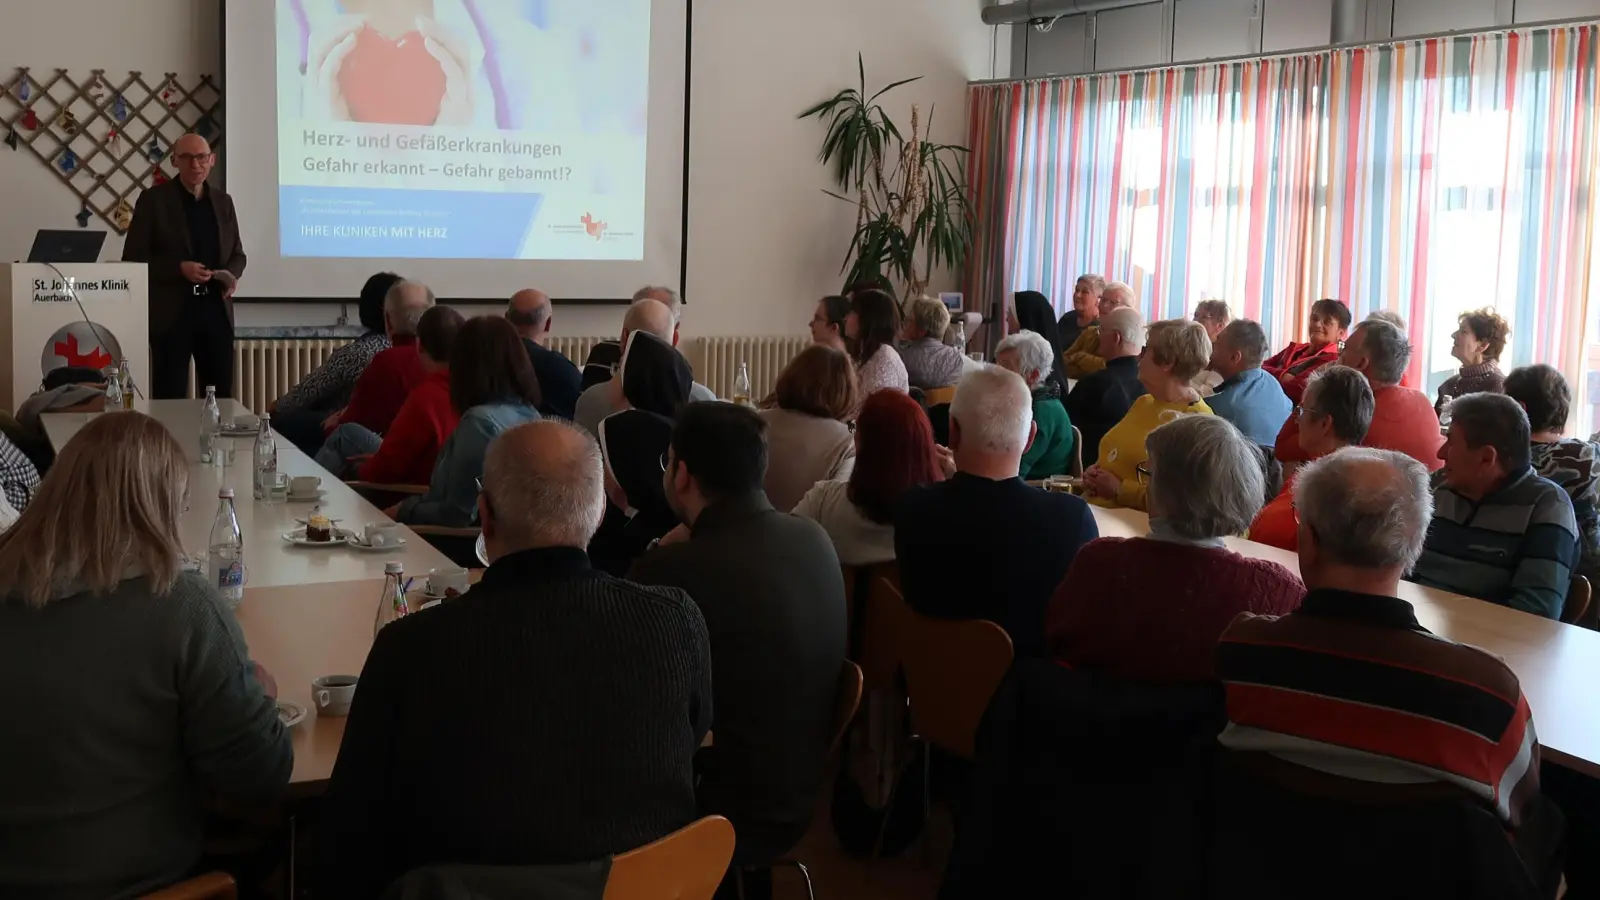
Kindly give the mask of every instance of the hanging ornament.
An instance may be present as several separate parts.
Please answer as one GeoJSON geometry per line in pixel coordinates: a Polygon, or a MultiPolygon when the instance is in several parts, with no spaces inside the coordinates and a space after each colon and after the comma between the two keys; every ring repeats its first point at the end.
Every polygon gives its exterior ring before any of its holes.
{"type": "Polygon", "coordinates": [[[26,110],[21,118],[21,123],[24,128],[31,131],[38,129],[40,122],[36,110],[30,107],[26,110]]]}
{"type": "Polygon", "coordinates": [[[19,100],[26,103],[31,94],[30,80],[25,74],[17,85],[16,94],[19,100]]]}
{"type": "Polygon", "coordinates": [[[175,76],[170,75],[160,96],[163,102],[171,109],[176,109],[179,104],[180,92],[175,76]]]}
{"type": "Polygon", "coordinates": [[[113,221],[119,231],[126,232],[131,224],[133,216],[133,209],[124,199],[119,201],[113,212],[113,221]]]}
{"type": "Polygon", "coordinates": [[[14,127],[8,128],[8,132],[5,141],[6,145],[14,151],[18,149],[20,138],[14,127]]]}
{"type": "Polygon", "coordinates": [[[88,98],[98,107],[103,99],[106,86],[103,76],[97,73],[94,80],[88,88],[88,98]]]}
{"type": "Polygon", "coordinates": [[[70,109],[63,108],[59,115],[56,124],[64,134],[71,135],[76,134],[79,129],[79,124],[75,116],[70,109]]]}
{"type": "Polygon", "coordinates": [[[153,186],[158,186],[166,183],[170,180],[163,170],[156,166],[152,173],[152,182],[153,186]]]}
{"type": "Polygon", "coordinates": [[[111,114],[114,120],[119,123],[125,123],[128,119],[130,115],[128,104],[122,94],[118,92],[111,105],[111,114]]]}
{"type": "Polygon", "coordinates": [[[57,160],[57,167],[64,175],[70,175],[79,168],[79,161],[77,156],[73,150],[69,147],[63,149],[57,160]]]}
{"type": "Polygon", "coordinates": [[[92,217],[92,213],[86,203],[75,217],[80,228],[87,228],[92,217]]]}
{"type": "Polygon", "coordinates": [[[159,164],[166,156],[166,150],[161,145],[159,136],[152,136],[145,149],[145,153],[148,159],[155,163],[159,164]]]}
{"type": "Polygon", "coordinates": [[[117,128],[113,127],[107,130],[104,140],[104,144],[107,150],[111,152],[114,156],[120,154],[121,150],[121,133],[117,128]]]}

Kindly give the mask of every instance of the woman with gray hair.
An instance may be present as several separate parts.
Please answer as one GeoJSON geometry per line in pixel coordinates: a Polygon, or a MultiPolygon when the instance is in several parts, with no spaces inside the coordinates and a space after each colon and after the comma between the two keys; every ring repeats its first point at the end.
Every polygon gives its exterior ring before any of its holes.
{"type": "Polygon", "coordinates": [[[1218,637],[1241,612],[1284,616],[1298,607],[1305,590],[1297,575],[1275,563],[1244,556],[1227,549],[1223,538],[1242,533],[1259,509],[1264,489],[1260,450],[1225,420],[1215,416],[1184,416],[1152,430],[1144,441],[1148,452],[1150,532],[1145,538],[1102,538],[1081,548],[1046,611],[1046,640],[1054,658],[1071,666],[1144,682],[1198,681],[1215,679],[1214,650],[1218,637]]]}
{"type": "Polygon", "coordinates": [[[1024,330],[1005,338],[999,345],[996,361],[1000,366],[1021,376],[1028,385],[1032,395],[1033,420],[1037,428],[1033,443],[1022,456],[1019,475],[1025,479],[1036,480],[1067,473],[1073,450],[1072,425],[1061,399],[1060,386],[1049,377],[1055,356],[1053,348],[1046,337],[1032,331],[1024,330]]]}
{"type": "MultiPolygon", "coordinates": [[[[1365,439],[1374,414],[1375,402],[1370,384],[1361,371],[1335,364],[1318,369],[1308,381],[1302,401],[1292,414],[1297,417],[1299,446],[1309,460],[1315,460],[1348,446],[1357,446],[1365,439]]],[[[1294,475],[1290,475],[1280,494],[1264,507],[1251,526],[1249,536],[1252,541],[1291,550],[1298,548],[1298,529],[1293,498],[1294,475]]]]}

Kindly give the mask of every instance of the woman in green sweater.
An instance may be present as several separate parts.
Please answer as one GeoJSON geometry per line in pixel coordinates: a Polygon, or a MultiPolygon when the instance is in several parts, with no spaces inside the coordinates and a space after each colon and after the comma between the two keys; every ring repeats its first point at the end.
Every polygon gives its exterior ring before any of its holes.
{"type": "Polygon", "coordinates": [[[1033,396],[1033,419],[1037,430],[1033,442],[1021,458],[1020,476],[1028,480],[1037,480],[1068,473],[1074,449],[1074,438],[1069,417],[1062,403],[1059,385],[1049,377],[1056,354],[1046,337],[1032,331],[1023,330],[1007,337],[1000,344],[996,359],[1000,366],[1018,374],[1027,382],[1033,396]]]}

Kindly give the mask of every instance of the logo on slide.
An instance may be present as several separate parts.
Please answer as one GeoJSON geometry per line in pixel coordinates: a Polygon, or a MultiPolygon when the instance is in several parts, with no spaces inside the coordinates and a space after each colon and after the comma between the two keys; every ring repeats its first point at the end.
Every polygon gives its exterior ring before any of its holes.
{"type": "Polygon", "coordinates": [[[106,327],[80,321],[70,323],[60,329],[47,340],[43,349],[41,360],[41,371],[44,375],[60,367],[81,367],[99,370],[112,366],[121,355],[120,344],[106,327]]]}
{"type": "Polygon", "coordinates": [[[598,241],[602,239],[608,227],[607,223],[593,218],[590,214],[586,213],[581,219],[582,222],[588,235],[598,241]]]}

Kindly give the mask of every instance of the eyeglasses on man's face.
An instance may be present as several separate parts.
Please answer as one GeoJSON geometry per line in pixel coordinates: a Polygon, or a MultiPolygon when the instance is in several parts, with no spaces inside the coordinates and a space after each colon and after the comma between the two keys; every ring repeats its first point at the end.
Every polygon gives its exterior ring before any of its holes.
{"type": "Polygon", "coordinates": [[[179,165],[185,165],[200,162],[207,162],[212,158],[213,154],[209,153],[200,154],[194,153],[181,153],[174,154],[173,158],[179,165]]]}

